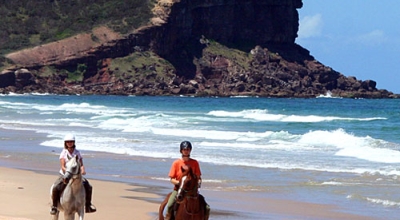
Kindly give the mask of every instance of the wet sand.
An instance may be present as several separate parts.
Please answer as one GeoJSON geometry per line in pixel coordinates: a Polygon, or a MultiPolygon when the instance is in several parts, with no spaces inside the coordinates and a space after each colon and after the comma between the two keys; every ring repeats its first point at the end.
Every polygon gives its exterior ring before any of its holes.
{"type": "MultiPolygon", "coordinates": [[[[50,152],[46,149],[38,148],[31,148],[27,146],[37,146],[43,139],[42,135],[33,132],[1,130],[0,132],[7,133],[2,140],[2,148],[0,152],[0,220],[36,220],[51,219],[50,211],[50,186],[58,176],[56,171],[59,165],[57,160],[58,152],[50,152]],[[34,158],[30,156],[38,154],[40,158],[34,158]],[[25,137],[22,141],[19,137],[25,137]]],[[[284,195],[276,197],[262,196],[255,192],[237,191],[219,191],[207,190],[207,181],[201,191],[211,207],[211,214],[210,219],[217,220],[225,219],[234,220],[272,219],[285,220],[329,220],[334,219],[363,220],[371,220],[375,218],[345,213],[338,206],[331,205],[310,203],[285,199],[284,195]]],[[[134,219],[143,220],[157,219],[159,205],[172,186],[166,181],[148,184],[132,180],[128,183],[109,180],[97,180],[91,176],[89,180],[93,188],[93,204],[98,208],[96,213],[85,214],[85,219],[107,220],[111,219],[126,220],[134,219]]],[[[85,159],[85,163],[90,162],[90,157],[85,159]]],[[[149,158],[141,158],[145,161],[149,158]]]]}
{"type": "MultiPolygon", "coordinates": [[[[241,208],[245,208],[249,211],[253,211],[260,214],[264,218],[256,217],[254,219],[340,219],[359,220],[371,219],[367,217],[343,213],[329,205],[308,203],[281,199],[263,198],[254,199],[247,201],[241,200],[241,203],[236,203],[237,198],[247,198],[241,195],[246,192],[211,192],[207,191],[204,195],[210,196],[209,202],[212,209],[210,219],[243,219],[241,208]],[[213,209],[213,205],[218,207],[216,198],[222,198],[226,201],[230,201],[230,204],[224,204],[229,206],[230,210],[218,209],[213,209]],[[249,207],[242,207],[245,203],[249,207]],[[237,210],[237,212],[231,210],[237,210]]],[[[50,219],[49,209],[50,205],[49,184],[55,180],[56,176],[31,171],[2,167],[0,167],[0,220],[6,219],[19,220],[37,220],[50,219]]],[[[93,204],[97,207],[98,211],[95,213],[86,214],[85,219],[107,220],[112,219],[117,219],[121,220],[130,219],[137,219],[144,220],[157,219],[158,208],[163,196],[157,193],[149,193],[158,191],[141,186],[136,186],[125,183],[95,180],[89,180],[94,188],[93,204]]]]}

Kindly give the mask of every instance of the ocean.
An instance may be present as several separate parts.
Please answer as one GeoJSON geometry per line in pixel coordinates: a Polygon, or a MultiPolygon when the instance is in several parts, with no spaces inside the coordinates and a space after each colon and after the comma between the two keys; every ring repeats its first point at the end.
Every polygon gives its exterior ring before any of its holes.
{"type": "MultiPolygon", "coordinates": [[[[37,94],[11,95],[0,95],[0,165],[15,168],[51,171],[57,176],[58,166],[58,155],[63,146],[63,136],[68,133],[75,133],[77,148],[82,152],[89,179],[93,178],[139,184],[150,185],[166,194],[172,187],[167,176],[172,161],[180,156],[179,145],[182,140],[189,140],[193,145],[192,157],[200,161],[203,181],[201,191],[214,210],[233,214],[227,218],[225,214],[212,219],[280,219],[253,207],[250,201],[254,199],[262,204],[263,198],[275,198],[337,206],[341,212],[366,216],[376,219],[399,219],[400,210],[400,99],[348,99],[326,96],[310,99],[239,97],[222,98],[214,97],[174,97],[98,96],[37,94]]],[[[285,216],[285,219],[296,219],[295,216],[285,216]]]]}

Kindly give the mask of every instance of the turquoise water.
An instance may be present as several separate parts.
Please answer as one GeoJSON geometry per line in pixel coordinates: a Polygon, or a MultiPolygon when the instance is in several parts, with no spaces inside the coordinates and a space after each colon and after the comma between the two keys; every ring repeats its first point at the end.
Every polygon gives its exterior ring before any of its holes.
{"type": "MultiPolygon", "coordinates": [[[[167,175],[171,161],[179,156],[179,143],[184,140],[192,141],[194,149],[191,155],[201,163],[204,181],[202,191],[211,204],[221,210],[230,210],[223,199],[211,198],[212,194],[244,192],[249,196],[280,197],[296,200],[337,205],[346,212],[370,216],[379,219],[396,219],[400,206],[400,195],[393,193],[399,190],[400,160],[400,100],[384,99],[375,100],[330,98],[298,99],[255,98],[245,97],[219,98],[107,96],[80,96],[32,95],[0,95],[0,153],[3,158],[0,162],[4,165],[25,167],[33,164],[42,169],[52,170],[45,164],[50,164],[57,170],[57,155],[62,147],[62,137],[71,131],[77,135],[77,147],[83,152],[90,177],[148,184],[152,183],[169,190],[170,186],[167,175]],[[28,132],[36,134],[26,139],[18,134],[28,132]],[[11,164],[7,158],[16,158],[21,162],[17,165],[11,164]],[[25,155],[29,153],[29,161],[25,155]]],[[[251,219],[266,215],[243,205],[241,211],[251,219]]],[[[238,219],[247,219],[242,216],[238,219]]]]}

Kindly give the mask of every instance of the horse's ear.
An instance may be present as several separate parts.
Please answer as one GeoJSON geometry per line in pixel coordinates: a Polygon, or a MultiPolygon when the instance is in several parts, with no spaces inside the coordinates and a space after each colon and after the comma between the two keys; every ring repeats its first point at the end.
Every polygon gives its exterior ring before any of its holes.
{"type": "Polygon", "coordinates": [[[191,176],[192,175],[194,174],[193,170],[189,165],[188,172],[191,176]]]}
{"type": "Polygon", "coordinates": [[[67,156],[68,160],[72,159],[67,153],[67,156]]]}
{"type": "Polygon", "coordinates": [[[190,170],[190,167],[188,165],[184,165],[180,167],[182,168],[181,169],[182,173],[186,172],[186,171],[190,170]]]}

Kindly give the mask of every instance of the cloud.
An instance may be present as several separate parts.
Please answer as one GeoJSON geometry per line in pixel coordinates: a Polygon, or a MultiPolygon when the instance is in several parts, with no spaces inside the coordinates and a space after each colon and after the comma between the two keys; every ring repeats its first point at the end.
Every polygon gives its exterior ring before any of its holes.
{"type": "Polygon", "coordinates": [[[321,34],[323,23],[321,14],[315,14],[317,15],[310,16],[306,16],[300,20],[300,22],[298,34],[298,38],[307,38],[320,36],[321,34]]]}
{"type": "Polygon", "coordinates": [[[374,46],[379,45],[387,41],[388,39],[384,32],[381,30],[374,30],[370,32],[356,37],[355,41],[356,41],[365,45],[374,46]]]}

